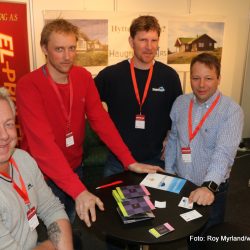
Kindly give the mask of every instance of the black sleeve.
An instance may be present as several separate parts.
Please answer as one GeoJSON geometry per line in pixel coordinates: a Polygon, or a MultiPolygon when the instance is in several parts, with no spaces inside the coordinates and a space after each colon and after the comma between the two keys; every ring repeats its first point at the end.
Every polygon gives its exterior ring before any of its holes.
{"type": "Polygon", "coordinates": [[[183,94],[183,92],[181,82],[178,74],[175,70],[173,76],[173,83],[174,83],[173,87],[173,91],[174,95],[171,97],[173,98],[172,102],[174,102],[177,97],[183,94]]]}

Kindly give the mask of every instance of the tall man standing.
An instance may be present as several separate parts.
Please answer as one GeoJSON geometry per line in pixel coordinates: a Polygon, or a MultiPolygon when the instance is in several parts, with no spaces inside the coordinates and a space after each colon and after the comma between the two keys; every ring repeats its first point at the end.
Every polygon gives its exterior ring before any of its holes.
{"type": "MultiPolygon", "coordinates": [[[[163,143],[168,131],[171,127],[171,121],[169,115],[174,100],[182,93],[180,81],[177,73],[171,68],[164,64],[154,60],[157,53],[161,29],[157,19],[152,16],[141,16],[132,21],[130,28],[130,32],[129,43],[134,52],[133,58],[129,59],[108,67],[103,70],[96,76],[95,81],[97,87],[102,101],[107,105],[109,113],[121,136],[132,153],[135,158],[142,162],[160,166],[164,168],[164,161],[161,160],[161,154],[163,150],[163,143]]],[[[121,162],[110,152],[105,168],[104,172],[106,176],[121,172],[123,169],[121,162]]]]}
{"type": "Polygon", "coordinates": [[[84,139],[85,127],[85,116],[87,116],[91,126],[112,151],[122,162],[126,169],[140,173],[147,172],[154,172],[161,169],[158,167],[137,163],[124,143],[107,113],[103,108],[93,80],[90,73],[84,68],[72,65],[76,55],[76,47],[79,33],[78,28],[67,21],[63,19],[57,19],[46,24],[42,31],[40,44],[43,52],[46,57],[46,64],[21,78],[17,85],[17,105],[23,136],[21,146],[29,152],[36,160],[43,173],[50,179],[48,182],[53,191],[60,199],[64,203],[66,211],[72,222],[75,216],[75,204],[78,216],[89,226],[96,220],[95,204],[103,211],[104,206],[101,200],[97,197],[89,192],[81,181],[82,169],[81,165],[83,154],[82,148],[84,139]]]}

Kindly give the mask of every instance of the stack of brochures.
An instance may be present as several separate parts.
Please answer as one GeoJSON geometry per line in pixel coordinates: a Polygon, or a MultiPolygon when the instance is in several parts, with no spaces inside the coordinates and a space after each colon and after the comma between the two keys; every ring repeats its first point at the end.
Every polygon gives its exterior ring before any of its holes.
{"type": "Polygon", "coordinates": [[[118,187],[114,190],[112,190],[112,194],[116,201],[118,205],[117,210],[124,224],[125,224],[146,220],[151,219],[155,217],[152,211],[152,210],[156,208],[154,206],[150,200],[149,196],[150,194],[146,187],[142,185],[132,185],[128,186],[124,186],[118,187]]]}

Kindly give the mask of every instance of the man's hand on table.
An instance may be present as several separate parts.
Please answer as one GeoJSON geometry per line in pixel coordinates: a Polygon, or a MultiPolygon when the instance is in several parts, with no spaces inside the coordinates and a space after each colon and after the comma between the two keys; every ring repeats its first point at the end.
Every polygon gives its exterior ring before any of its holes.
{"type": "Polygon", "coordinates": [[[135,162],[135,163],[129,165],[128,168],[130,171],[138,173],[154,173],[158,172],[165,173],[165,172],[161,167],[157,166],[135,162]]]}
{"type": "Polygon", "coordinates": [[[84,221],[87,226],[89,227],[91,226],[91,222],[95,222],[96,220],[96,213],[95,206],[97,205],[100,210],[104,211],[104,205],[102,201],[96,196],[89,192],[89,191],[86,190],[84,191],[78,195],[75,201],[76,211],[80,219],[84,221]]]}
{"type": "Polygon", "coordinates": [[[189,202],[193,202],[198,204],[199,205],[204,205],[202,206],[211,205],[214,201],[215,197],[213,192],[211,191],[206,187],[200,187],[191,192],[189,198],[189,202]]]}

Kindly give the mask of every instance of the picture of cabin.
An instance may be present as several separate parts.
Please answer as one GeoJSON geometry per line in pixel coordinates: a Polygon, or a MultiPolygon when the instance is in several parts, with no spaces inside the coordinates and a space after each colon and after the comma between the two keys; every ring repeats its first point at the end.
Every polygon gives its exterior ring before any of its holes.
{"type": "Polygon", "coordinates": [[[107,50],[107,45],[103,45],[98,39],[95,39],[91,40],[87,35],[82,32],[81,32],[77,42],[77,49],[76,47],[77,52],[97,51],[107,50]]]}
{"type": "Polygon", "coordinates": [[[77,54],[74,62],[77,65],[86,67],[101,66],[106,66],[108,63],[108,19],[70,19],[69,21],[73,24],[79,28],[79,32],[76,50],[77,54]]]}
{"type": "Polygon", "coordinates": [[[175,41],[176,52],[189,52],[208,51],[214,51],[216,41],[212,38],[206,34],[203,34],[203,35],[193,38],[181,37],[177,38],[176,43],[175,41]]]}

